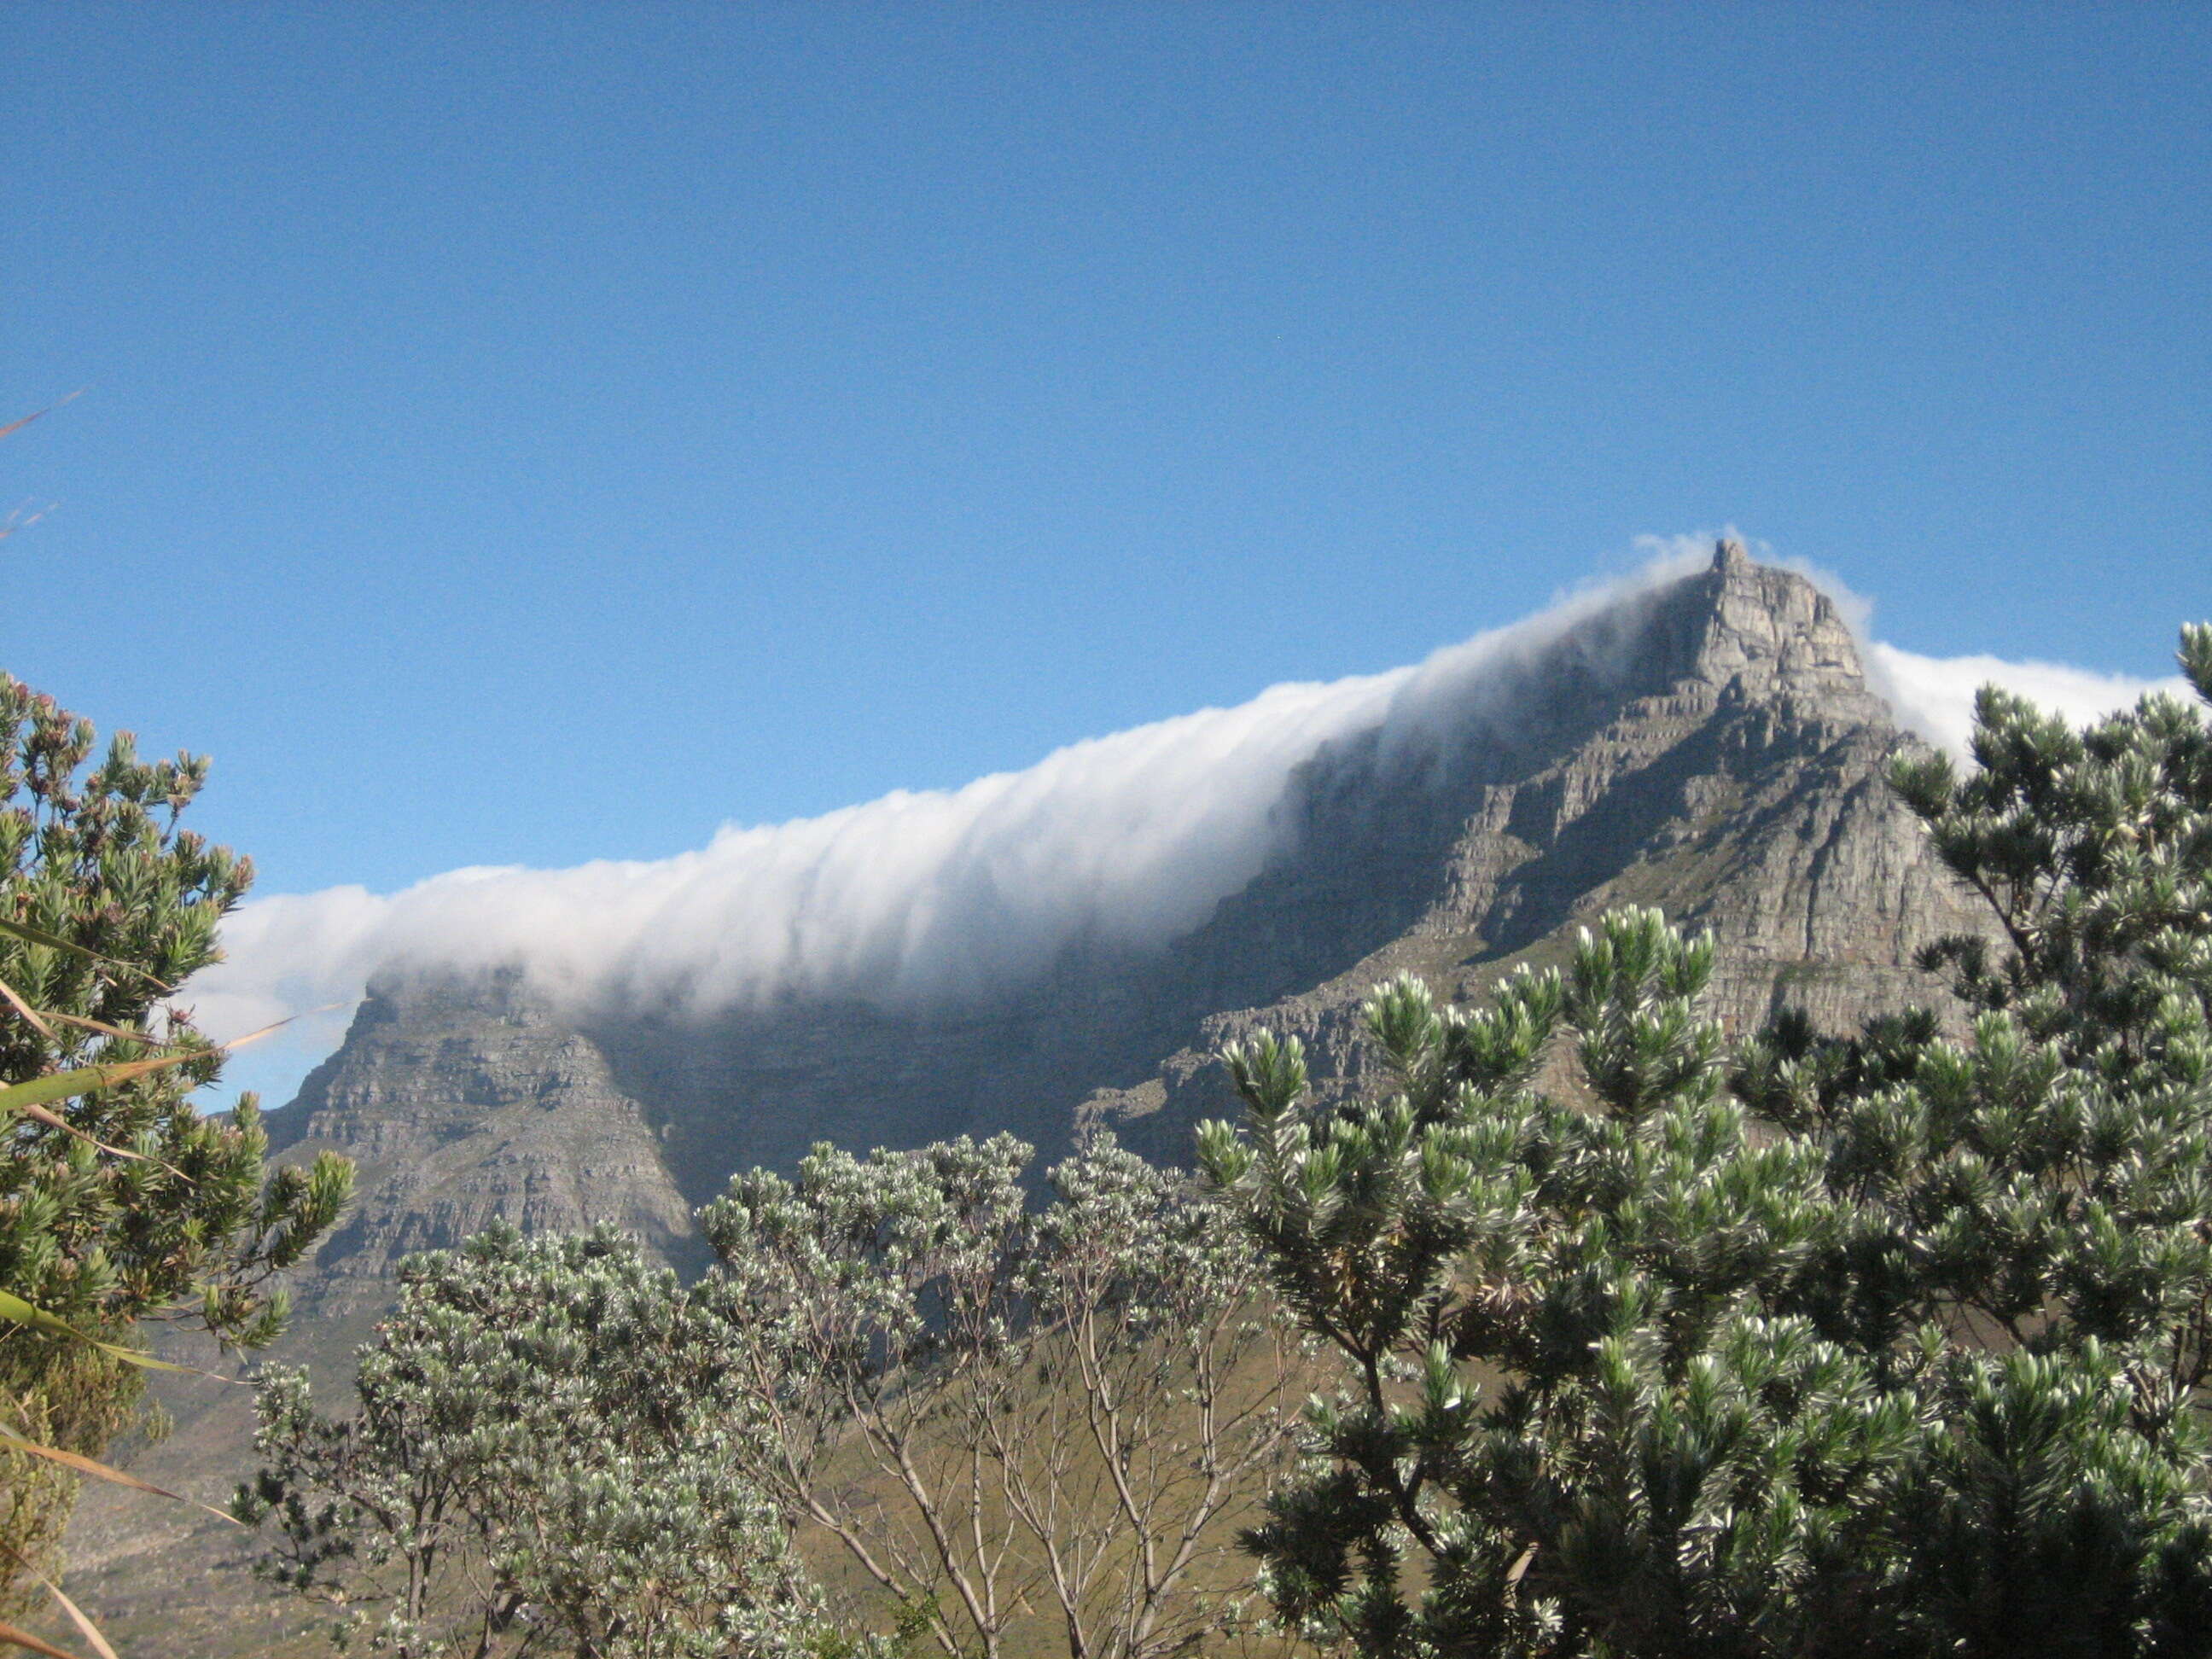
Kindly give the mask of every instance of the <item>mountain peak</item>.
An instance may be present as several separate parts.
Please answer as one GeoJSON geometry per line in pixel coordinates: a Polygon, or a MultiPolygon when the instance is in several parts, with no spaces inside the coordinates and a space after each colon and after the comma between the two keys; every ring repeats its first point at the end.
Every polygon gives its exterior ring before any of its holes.
{"type": "Polygon", "coordinates": [[[1686,585],[1700,593],[1689,677],[1723,689],[1734,684],[1739,694],[1753,696],[1790,696],[1836,702],[1836,712],[1871,723],[1887,724],[1887,714],[1868,690],[1852,632],[1833,600],[1796,571],[1753,562],[1741,542],[1731,538],[1718,541],[1709,571],[1686,585]]]}

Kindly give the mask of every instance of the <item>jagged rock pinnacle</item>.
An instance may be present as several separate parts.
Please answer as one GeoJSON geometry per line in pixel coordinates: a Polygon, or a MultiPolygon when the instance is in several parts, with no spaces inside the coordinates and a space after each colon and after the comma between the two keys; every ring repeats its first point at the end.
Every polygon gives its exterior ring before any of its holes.
{"type": "Polygon", "coordinates": [[[1756,698],[1792,697],[1820,706],[1830,717],[1844,720],[1887,725],[1887,711],[1869,690],[1848,625],[1832,601],[1808,580],[1794,571],[1753,562],[1741,542],[1731,537],[1717,541],[1712,563],[1705,575],[1684,585],[1683,593],[1698,595],[1686,677],[1720,687],[1735,681],[1739,694],[1756,698]]]}

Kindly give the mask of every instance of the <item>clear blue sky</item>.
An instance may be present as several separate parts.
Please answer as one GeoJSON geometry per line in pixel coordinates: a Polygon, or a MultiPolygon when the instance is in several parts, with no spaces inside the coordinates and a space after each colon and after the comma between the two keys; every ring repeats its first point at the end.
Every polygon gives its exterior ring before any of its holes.
{"type": "Polygon", "coordinates": [[[711,832],[1028,763],[1057,744],[1299,678],[1385,667],[1535,607],[1563,583],[1629,562],[1633,535],[1734,523],[1877,598],[1882,634],[1899,645],[2163,672],[2177,621],[2212,609],[2212,6],[1115,6],[92,5],[11,6],[0,62],[0,415],[88,391],[0,447],[0,507],[53,510],[5,544],[4,666],[97,718],[217,758],[201,825],[258,856],[267,891],[359,881],[382,890],[459,864],[665,854],[711,832]]]}

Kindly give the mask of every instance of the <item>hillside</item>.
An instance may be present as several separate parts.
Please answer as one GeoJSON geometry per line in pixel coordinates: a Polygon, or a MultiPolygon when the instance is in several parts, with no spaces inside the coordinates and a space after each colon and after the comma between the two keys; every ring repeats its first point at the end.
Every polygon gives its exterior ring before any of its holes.
{"type": "MultiPolygon", "coordinates": [[[[790,1164],[821,1138],[865,1147],[1011,1127],[1054,1153],[1085,1122],[1105,1122],[1153,1158],[1182,1161],[1193,1124],[1228,1104],[1210,1056],[1222,1041],[1261,1024],[1303,1036],[1324,1090],[1357,1087],[1352,1016],[1374,981],[1410,969],[1462,996],[1513,962],[1550,957],[1577,923],[1617,902],[1656,903],[1718,936],[1720,1012],[1739,1030],[1791,1000],[1833,1028],[1936,994],[1909,963],[1919,944],[1978,921],[1882,780],[1900,738],[1865,681],[1850,635],[1832,603],[1800,575],[1754,564],[1729,543],[1706,570],[1622,601],[1437,702],[1419,729],[1377,731],[1323,748],[1275,803],[1284,850],[1200,925],[1154,951],[1079,939],[1028,986],[985,1005],[892,1010],[857,992],[832,1000],[792,999],[690,1022],[640,1012],[564,1013],[510,974],[484,980],[397,975],[374,984],[343,1045],[270,1126],[289,1157],[333,1147],[360,1163],[360,1201],[299,1291],[300,1321],[281,1354],[334,1376],[383,1303],[392,1264],[409,1250],[453,1244],[499,1216],[538,1229],[617,1220],[685,1267],[700,1259],[688,1213],[743,1166],[790,1164]]],[[[83,1598],[129,1632],[188,1577],[206,1585],[208,1616],[238,1601],[239,1586],[204,1570],[208,1540],[103,1493],[88,1499],[76,1534],[83,1598]]],[[[219,1495],[245,1462],[243,1389],[177,1402],[186,1431],[142,1457],[143,1472],[219,1495]]]]}

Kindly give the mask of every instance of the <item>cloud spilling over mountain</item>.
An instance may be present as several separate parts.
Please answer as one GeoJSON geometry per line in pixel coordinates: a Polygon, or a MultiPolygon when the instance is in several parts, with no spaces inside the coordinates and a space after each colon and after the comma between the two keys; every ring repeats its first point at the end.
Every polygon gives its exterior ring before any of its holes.
{"type": "MultiPolygon", "coordinates": [[[[857,994],[890,1006],[923,1006],[981,995],[1033,973],[1076,939],[1144,947],[1187,931],[1258,873],[1286,832],[1277,809],[1294,769],[1335,742],[1376,732],[1385,753],[1440,727],[1511,719],[1526,668],[1565,641],[1601,676],[1635,638],[1635,620],[1653,594],[1699,566],[1711,544],[1684,539],[1647,544],[1654,557],[1631,575],[1571,593],[1537,616],[1440,651],[1418,666],[1329,683],[1278,684],[1237,708],[1209,709],[1071,745],[1024,770],[991,775],[954,791],[897,792],[860,806],[775,825],[724,828],[707,847],[658,861],[595,862],[561,870],[479,868],[452,872],[388,896],[351,887],[253,901],[225,922],[226,963],[194,981],[186,996],[215,1035],[230,1036],[308,1007],[351,1000],[379,972],[520,968],[539,990],[573,1003],[699,1012],[811,994],[857,994]]],[[[1939,744],[1963,746],[1976,687],[1995,679],[2079,720],[2133,701],[2151,683],[2052,665],[1922,657],[1875,641],[1866,647],[1869,672],[1905,726],[1939,744]]],[[[326,1024],[308,1039],[325,1046],[336,1035],[326,1024]]]]}
{"type": "Polygon", "coordinates": [[[1994,683],[2079,723],[2130,705],[2149,690],[2163,690],[2179,696],[2189,695],[2186,684],[2179,675],[2154,681],[2034,660],[2014,661],[1982,654],[1942,659],[1917,655],[1875,641],[1865,646],[1864,658],[1870,681],[1895,710],[1899,725],[1929,741],[1963,755],[1972,733],[1975,696],[1982,686],[1994,683]]]}

